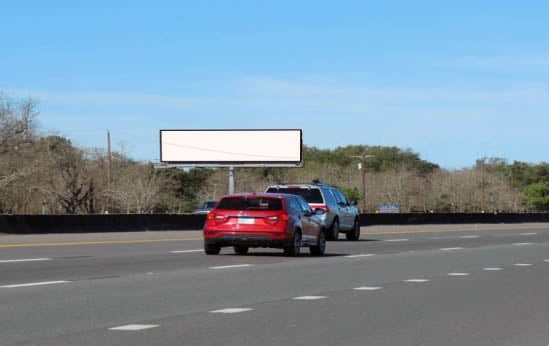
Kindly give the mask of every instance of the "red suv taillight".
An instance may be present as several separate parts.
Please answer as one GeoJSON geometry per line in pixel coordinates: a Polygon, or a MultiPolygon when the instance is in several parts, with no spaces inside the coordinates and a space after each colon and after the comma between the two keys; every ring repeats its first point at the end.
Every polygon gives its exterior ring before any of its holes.
{"type": "Polygon", "coordinates": [[[210,221],[214,221],[216,225],[217,224],[221,224],[227,222],[228,218],[229,220],[228,216],[218,214],[211,212],[207,215],[207,220],[210,221]]]}
{"type": "Polygon", "coordinates": [[[266,220],[268,224],[274,225],[278,222],[280,221],[283,222],[287,222],[289,219],[289,215],[285,213],[281,213],[281,214],[266,217],[266,220]]]}

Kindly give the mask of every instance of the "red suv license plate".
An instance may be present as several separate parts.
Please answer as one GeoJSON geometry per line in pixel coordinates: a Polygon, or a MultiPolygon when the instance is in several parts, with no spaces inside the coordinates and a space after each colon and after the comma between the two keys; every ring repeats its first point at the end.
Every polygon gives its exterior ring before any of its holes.
{"type": "Polygon", "coordinates": [[[255,218],[238,218],[238,219],[237,223],[240,224],[254,224],[255,222],[255,218]]]}

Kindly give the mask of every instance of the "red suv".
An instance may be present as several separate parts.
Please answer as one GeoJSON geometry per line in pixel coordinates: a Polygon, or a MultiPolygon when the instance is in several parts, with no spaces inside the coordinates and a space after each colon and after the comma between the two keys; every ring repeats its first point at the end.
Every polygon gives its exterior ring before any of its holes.
{"type": "Polygon", "coordinates": [[[216,206],[207,216],[203,230],[205,253],[209,255],[218,255],[222,247],[232,246],[237,254],[246,254],[250,247],[258,247],[281,248],[287,256],[299,256],[301,247],[309,247],[312,255],[324,255],[326,243],[324,230],[320,216],[325,212],[320,209],[314,211],[302,197],[288,194],[254,193],[242,193],[222,197],[216,206]]]}

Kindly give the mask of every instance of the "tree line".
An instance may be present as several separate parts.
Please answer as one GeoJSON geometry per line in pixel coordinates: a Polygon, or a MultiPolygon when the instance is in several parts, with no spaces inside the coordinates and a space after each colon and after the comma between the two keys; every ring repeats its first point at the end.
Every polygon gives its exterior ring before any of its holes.
{"type": "MultiPolygon", "coordinates": [[[[41,135],[37,125],[38,103],[33,99],[14,100],[0,93],[0,213],[9,214],[153,213],[188,213],[204,200],[216,199],[228,192],[228,172],[226,168],[156,169],[152,163],[136,161],[121,152],[108,153],[104,148],[78,148],[67,138],[55,135],[41,135]]],[[[400,212],[506,212],[549,211],[549,163],[544,162],[535,164],[517,161],[510,163],[500,158],[480,158],[473,167],[456,170],[443,169],[436,164],[421,159],[418,154],[408,149],[362,145],[351,145],[330,150],[307,146],[303,148],[303,168],[236,168],[236,191],[264,191],[267,186],[278,183],[319,181],[337,186],[352,200],[357,200],[360,207],[364,207],[366,212],[375,212],[381,204],[398,205],[400,212]]]]}

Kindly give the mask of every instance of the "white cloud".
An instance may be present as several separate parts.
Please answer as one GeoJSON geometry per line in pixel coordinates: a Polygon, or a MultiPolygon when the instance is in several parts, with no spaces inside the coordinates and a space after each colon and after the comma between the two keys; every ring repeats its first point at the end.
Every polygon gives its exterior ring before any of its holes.
{"type": "Polygon", "coordinates": [[[446,61],[438,61],[437,64],[452,67],[469,68],[489,70],[508,71],[512,71],[528,69],[532,69],[544,71],[549,71],[549,56],[545,56],[530,57],[520,57],[522,56],[514,57],[460,57],[446,61]]]}

